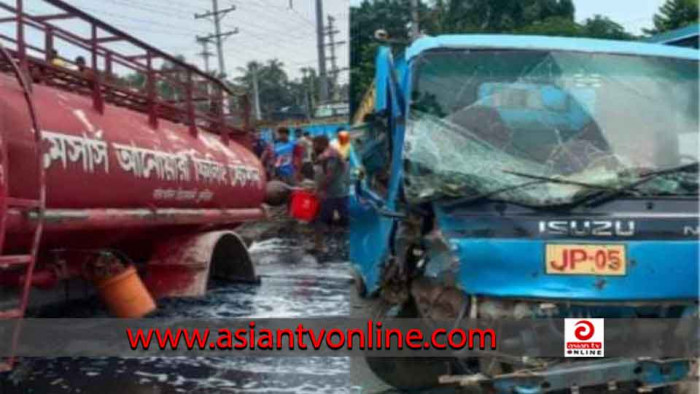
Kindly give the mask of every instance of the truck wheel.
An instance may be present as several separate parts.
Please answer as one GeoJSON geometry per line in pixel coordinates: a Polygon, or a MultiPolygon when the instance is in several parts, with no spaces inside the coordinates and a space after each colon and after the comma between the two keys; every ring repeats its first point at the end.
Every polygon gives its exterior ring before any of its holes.
{"type": "Polygon", "coordinates": [[[700,393],[700,386],[698,381],[692,381],[690,382],[686,382],[679,384],[674,387],[669,388],[668,393],[679,394],[691,394],[700,393]]]}
{"type": "Polygon", "coordinates": [[[366,297],[367,295],[366,286],[364,280],[357,270],[352,270],[353,283],[356,294],[360,297],[366,297]]]}
{"type": "Polygon", "coordinates": [[[236,234],[232,232],[226,232],[220,236],[213,249],[210,262],[209,278],[223,280],[231,282],[234,281],[240,282],[255,283],[257,279],[252,261],[248,252],[245,242],[236,234]]]}
{"type": "MultiPolygon", "coordinates": [[[[380,379],[389,385],[403,391],[421,391],[437,387],[439,377],[452,372],[453,359],[447,358],[410,358],[402,357],[398,358],[386,357],[364,357],[371,371],[380,379]]],[[[396,308],[380,301],[376,312],[372,319],[391,318],[417,318],[418,314],[413,301],[409,300],[406,304],[396,308]]]]}

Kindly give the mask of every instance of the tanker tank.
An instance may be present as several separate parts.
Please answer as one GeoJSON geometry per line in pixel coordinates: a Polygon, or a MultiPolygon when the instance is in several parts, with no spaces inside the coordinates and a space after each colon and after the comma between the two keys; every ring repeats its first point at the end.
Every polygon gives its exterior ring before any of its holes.
{"type": "MultiPolygon", "coordinates": [[[[0,7],[16,25],[15,35],[0,35],[0,233],[0,318],[23,318],[28,307],[98,293],[117,317],[138,317],[153,311],[157,297],[202,295],[213,278],[241,281],[258,280],[243,240],[235,231],[240,224],[265,218],[266,179],[262,165],[250,149],[249,107],[246,93],[234,89],[222,81],[60,0],[37,0],[61,12],[44,15],[28,14],[23,0],[14,0],[14,5],[0,3],[0,7]],[[52,21],[67,18],[78,20],[91,28],[73,31],[52,21]],[[58,55],[64,51],[84,53],[74,61],[58,55]],[[42,40],[27,41],[27,28],[42,40]],[[143,82],[136,87],[127,83],[133,75],[143,82]],[[108,44],[118,42],[120,51],[108,44]]],[[[11,366],[13,359],[8,359],[0,368],[11,366]]]]}

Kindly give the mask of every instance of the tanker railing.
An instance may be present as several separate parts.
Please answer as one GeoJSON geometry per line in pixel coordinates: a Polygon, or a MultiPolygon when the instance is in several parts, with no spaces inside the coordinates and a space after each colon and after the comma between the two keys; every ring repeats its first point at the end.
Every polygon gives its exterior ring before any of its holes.
{"type": "MultiPolygon", "coordinates": [[[[196,135],[198,127],[219,134],[225,142],[230,137],[244,137],[249,128],[250,107],[246,95],[238,95],[223,82],[187,63],[145,43],[60,0],[37,0],[63,11],[59,14],[31,15],[24,10],[25,0],[15,0],[15,7],[0,3],[0,9],[8,12],[13,16],[0,18],[0,23],[14,22],[16,26],[16,38],[0,33],[0,40],[14,44],[15,48],[7,48],[19,62],[21,69],[37,82],[92,95],[94,108],[102,114],[105,102],[147,114],[150,126],[157,128],[159,118],[188,125],[191,133],[196,135]],[[89,53],[89,75],[51,63],[56,38],[89,53]],[[143,76],[144,85],[140,91],[128,86],[120,86],[120,77],[113,73],[115,64],[143,76]],[[91,35],[86,38],[53,24],[48,21],[76,19],[89,24],[91,35]],[[239,99],[239,108],[242,125],[236,127],[227,120],[226,97],[239,99]],[[25,39],[26,26],[44,33],[44,48],[29,44],[25,39]],[[137,55],[124,54],[103,45],[112,42],[126,43],[145,52],[137,55]],[[163,97],[158,90],[159,84],[169,87],[175,94],[175,98],[163,97]],[[157,60],[166,62],[173,68],[166,70],[156,70],[153,63],[157,60]],[[37,53],[39,57],[31,56],[30,51],[37,53]],[[102,31],[110,35],[99,36],[102,31]],[[100,59],[104,67],[99,69],[100,59]]],[[[59,57],[65,63],[75,66],[75,62],[59,57]]]]}

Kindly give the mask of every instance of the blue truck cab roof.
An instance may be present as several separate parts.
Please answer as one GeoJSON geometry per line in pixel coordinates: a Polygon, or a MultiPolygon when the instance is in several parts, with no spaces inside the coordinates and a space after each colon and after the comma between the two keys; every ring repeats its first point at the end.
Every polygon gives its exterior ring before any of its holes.
{"type": "Polygon", "coordinates": [[[448,49],[498,49],[521,50],[542,50],[565,51],[643,56],[656,56],[695,60],[700,59],[700,51],[692,49],[645,42],[609,40],[582,38],[518,35],[495,35],[466,34],[462,35],[447,35],[422,37],[411,44],[405,52],[405,56],[408,61],[426,51],[443,48],[448,49]]]}
{"type": "Polygon", "coordinates": [[[652,43],[659,43],[669,45],[688,47],[692,44],[691,40],[695,40],[696,48],[697,50],[697,44],[698,36],[700,36],[700,24],[691,24],[691,25],[670,31],[665,32],[646,39],[645,41],[652,43]]]}

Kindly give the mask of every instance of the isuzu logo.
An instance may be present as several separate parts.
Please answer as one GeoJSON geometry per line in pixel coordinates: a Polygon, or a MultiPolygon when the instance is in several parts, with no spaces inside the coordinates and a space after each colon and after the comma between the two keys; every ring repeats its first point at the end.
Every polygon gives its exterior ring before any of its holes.
{"type": "Polygon", "coordinates": [[[635,222],[630,220],[553,220],[549,221],[539,221],[539,230],[541,234],[563,235],[574,236],[615,236],[626,237],[633,236],[635,232],[635,222]]]}
{"type": "Polygon", "coordinates": [[[695,226],[697,227],[691,226],[685,226],[684,229],[684,235],[691,236],[700,236],[700,226],[695,226]]]}

